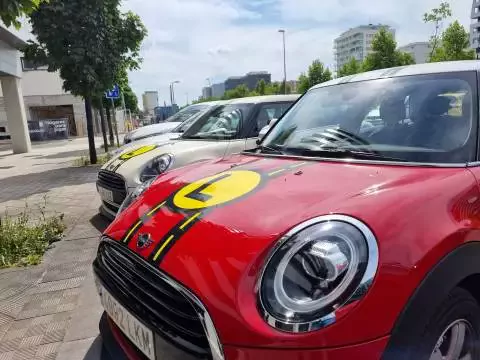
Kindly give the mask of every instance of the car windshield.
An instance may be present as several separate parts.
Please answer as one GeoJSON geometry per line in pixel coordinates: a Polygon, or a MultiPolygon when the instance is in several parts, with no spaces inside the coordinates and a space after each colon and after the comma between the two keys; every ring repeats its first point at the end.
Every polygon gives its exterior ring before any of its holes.
{"type": "Polygon", "coordinates": [[[182,137],[184,139],[195,139],[218,140],[227,140],[236,138],[240,131],[242,124],[248,117],[254,105],[252,104],[230,104],[226,105],[220,106],[213,111],[206,114],[192,124],[185,132],[182,137]]]}
{"type": "Polygon", "coordinates": [[[172,130],[173,133],[183,133],[194,123],[200,118],[208,112],[210,112],[214,108],[207,108],[209,107],[205,108],[200,112],[194,114],[187,119],[182,123],[172,130]]]}
{"type": "Polygon", "coordinates": [[[167,122],[183,122],[189,119],[193,116],[207,109],[208,109],[208,105],[193,105],[185,108],[181,110],[177,113],[166,120],[164,121],[167,122]]]}
{"type": "Polygon", "coordinates": [[[276,125],[263,141],[260,150],[286,154],[317,157],[343,157],[392,161],[439,163],[461,163],[469,161],[474,153],[476,132],[474,117],[475,97],[475,74],[466,72],[457,74],[412,76],[362,81],[322,87],[309,91],[276,125]]]}

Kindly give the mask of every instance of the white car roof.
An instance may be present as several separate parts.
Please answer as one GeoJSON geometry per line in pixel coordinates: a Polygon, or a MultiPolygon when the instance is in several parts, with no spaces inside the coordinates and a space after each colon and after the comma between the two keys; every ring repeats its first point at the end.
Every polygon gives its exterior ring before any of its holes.
{"type": "Polygon", "coordinates": [[[260,96],[248,97],[233,99],[229,101],[226,102],[229,104],[239,104],[246,103],[255,104],[267,102],[280,102],[291,101],[295,101],[301,96],[298,94],[293,94],[291,95],[274,95],[260,96]]]}
{"type": "Polygon", "coordinates": [[[400,77],[405,76],[455,72],[468,71],[475,71],[480,70],[480,61],[476,60],[467,60],[463,61],[458,61],[444,62],[420,64],[383,69],[357,74],[335,79],[317,85],[311,88],[313,89],[340,84],[385,78],[400,77]]]}

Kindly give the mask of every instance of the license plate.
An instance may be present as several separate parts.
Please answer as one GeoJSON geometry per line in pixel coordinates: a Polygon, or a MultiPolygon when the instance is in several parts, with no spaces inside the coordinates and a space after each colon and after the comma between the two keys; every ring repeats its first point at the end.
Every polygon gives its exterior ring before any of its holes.
{"type": "Polygon", "coordinates": [[[103,286],[98,285],[101,302],[106,312],[113,321],[136,347],[151,360],[155,360],[155,349],[153,332],[148,328],[119,303],[103,286]]]}
{"type": "Polygon", "coordinates": [[[109,201],[107,202],[112,202],[114,201],[113,196],[113,192],[104,188],[100,187],[98,187],[98,191],[102,200],[109,201]]]}

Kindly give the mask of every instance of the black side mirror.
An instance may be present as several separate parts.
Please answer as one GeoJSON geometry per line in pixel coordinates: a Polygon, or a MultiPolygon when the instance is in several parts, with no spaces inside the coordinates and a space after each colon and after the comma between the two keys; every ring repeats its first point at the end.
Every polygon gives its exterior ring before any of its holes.
{"type": "Polygon", "coordinates": [[[259,145],[261,144],[261,140],[263,140],[259,138],[256,140],[256,144],[259,145]]]}

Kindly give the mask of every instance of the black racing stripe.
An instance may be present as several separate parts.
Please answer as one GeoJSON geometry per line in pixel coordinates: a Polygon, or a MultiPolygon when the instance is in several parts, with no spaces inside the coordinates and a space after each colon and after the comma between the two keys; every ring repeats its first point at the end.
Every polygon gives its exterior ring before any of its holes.
{"type": "Polygon", "coordinates": [[[199,222],[206,212],[202,211],[194,214],[190,217],[186,218],[181,221],[163,237],[149,257],[149,261],[159,266],[162,261],[168,253],[171,248],[181,239],[183,235],[191,229],[195,224],[199,222]],[[184,227],[183,225],[188,222],[184,227]],[[168,241],[168,244],[165,242],[168,241]]]}
{"type": "Polygon", "coordinates": [[[126,231],[122,242],[128,245],[131,240],[139,230],[159,212],[166,205],[167,201],[166,200],[161,202],[154,206],[143,214],[140,218],[136,220],[130,228],[126,231]],[[141,223],[137,226],[135,226],[139,223],[141,223]]]}

